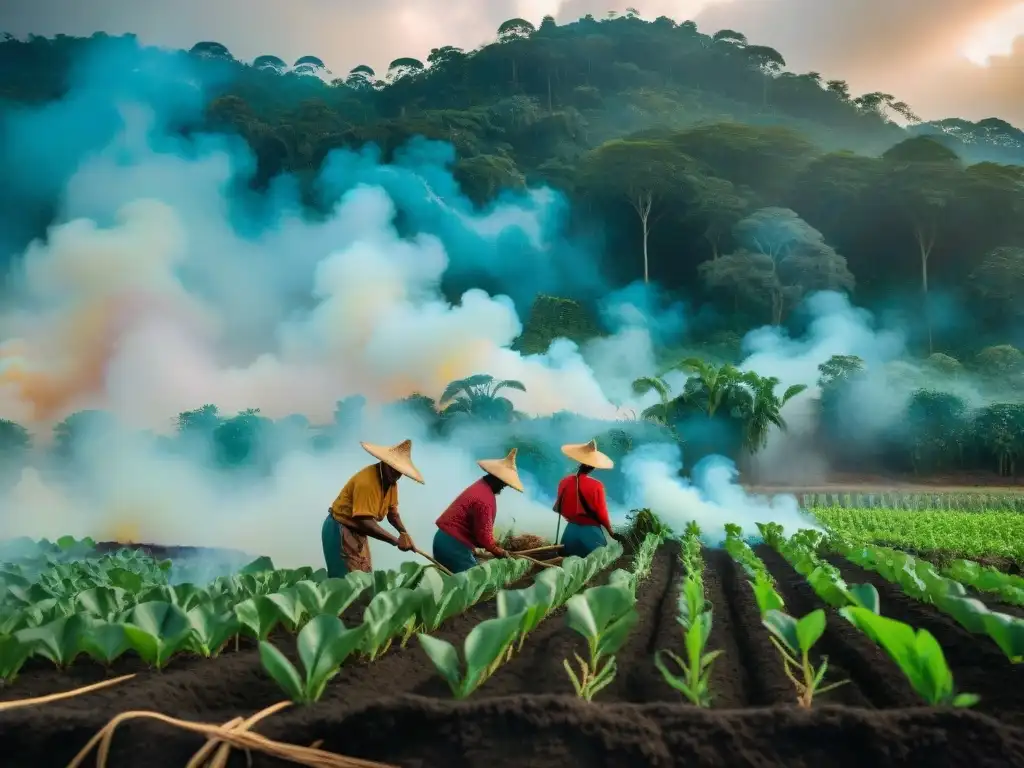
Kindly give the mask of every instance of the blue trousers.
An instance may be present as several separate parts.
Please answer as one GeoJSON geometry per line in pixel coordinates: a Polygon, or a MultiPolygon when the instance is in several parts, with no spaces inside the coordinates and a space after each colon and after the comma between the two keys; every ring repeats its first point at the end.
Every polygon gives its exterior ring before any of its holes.
{"type": "Polygon", "coordinates": [[[568,523],[563,534],[561,542],[565,556],[585,557],[599,547],[606,545],[607,541],[604,533],[604,529],[597,525],[589,526],[584,526],[573,523],[568,523]]]}
{"type": "Polygon", "coordinates": [[[442,530],[438,529],[435,534],[433,541],[433,557],[453,573],[463,572],[477,565],[478,561],[474,555],[472,549],[442,530]]]}
{"type": "Polygon", "coordinates": [[[332,515],[328,514],[322,526],[322,546],[329,578],[343,578],[349,572],[342,555],[342,536],[340,524],[335,521],[332,515]]]}

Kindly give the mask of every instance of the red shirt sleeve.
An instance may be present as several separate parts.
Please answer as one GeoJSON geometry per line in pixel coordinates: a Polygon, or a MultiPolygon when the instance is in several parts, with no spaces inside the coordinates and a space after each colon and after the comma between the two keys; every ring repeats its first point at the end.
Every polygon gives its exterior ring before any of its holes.
{"type": "Polygon", "coordinates": [[[487,505],[479,501],[474,501],[469,508],[469,512],[472,519],[474,538],[479,546],[491,552],[497,547],[493,537],[493,516],[487,505]]]}

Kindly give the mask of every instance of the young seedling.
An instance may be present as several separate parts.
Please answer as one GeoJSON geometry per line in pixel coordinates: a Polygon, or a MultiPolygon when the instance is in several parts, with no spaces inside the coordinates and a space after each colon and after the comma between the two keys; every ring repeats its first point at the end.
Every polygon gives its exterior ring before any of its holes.
{"type": "MultiPolygon", "coordinates": [[[[684,642],[687,657],[685,660],[671,650],[658,650],[655,655],[655,665],[667,683],[685,696],[694,706],[709,707],[711,703],[710,686],[711,665],[724,651],[718,650],[704,653],[712,626],[712,612],[707,610],[692,618],[684,633],[684,642]],[[682,672],[681,676],[670,671],[662,659],[662,654],[669,656],[682,672]]],[[[678,621],[686,626],[681,615],[678,621]]],[[[684,604],[680,599],[680,608],[684,604]]]]}
{"type": "Polygon", "coordinates": [[[933,636],[924,629],[915,632],[913,628],[901,622],[881,616],[865,607],[849,606],[840,610],[840,614],[882,647],[901,669],[916,692],[931,706],[971,707],[980,700],[977,695],[966,693],[955,694],[953,677],[940,646],[933,636]]]}
{"type": "Polygon", "coordinates": [[[519,632],[524,618],[518,614],[482,621],[472,629],[464,641],[464,650],[466,669],[463,674],[458,653],[453,645],[445,641],[420,633],[418,637],[421,646],[449,686],[455,698],[460,699],[467,697],[492,675],[505,660],[507,651],[519,632]]]}
{"type": "Polygon", "coordinates": [[[293,664],[270,642],[260,641],[259,648],[260,657],[264,668],[291,700],[303,703],[312,703],[320,699],[327,684],[339,671],[342,664],[359,645],[367,628],[365,624],[348,630],[337,616],[322,614],[310,620],[297,635],[297,650],[305,673],[302,677],[293,664]]]}
{"type": "Polygon", "coordinates": [[[809,657],[810,650],[823,634],[826,626],[826,616],[823,609],[817,609],[798,620],[778,610],[768,610],[761,620],[771,633],[771,640],[782,656],[786,675],[793,683],[797,691],[799,706],[810,709],[814,697],[835,689],[849,681],[841,681],[821,688],[828,667],[827,658],[823,657],[821,664],[816,670],[809,657]]]}
{"type": "Polygon", "coordinates": [[[629,587],[621,585],[609,585],[590,588],[580,595],[575,595],[567,601],[567,625],[585,638],[588,644],[588,659],[584,660],[579,654],[573,653],[580,670],[577,675],[568,660],[563,660],[563,665],[579,698],[589,701],[600,691],[614,680],[616,669],[615,653],[621,648],[639,618],[635,605],[635,597],[629,587]]]}

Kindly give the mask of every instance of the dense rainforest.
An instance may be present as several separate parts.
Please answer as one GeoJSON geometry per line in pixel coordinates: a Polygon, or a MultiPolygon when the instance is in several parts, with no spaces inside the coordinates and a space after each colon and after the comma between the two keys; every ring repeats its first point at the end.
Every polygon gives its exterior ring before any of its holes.
{"type": "MultiPolygon", "coordinates": [[[[837,289],[907,330],[915,352],[942,374],[987,376],[995,391],[1013,391],[1024,371],[1021,337],[1024,324],[1024,134],[996,117],[975,124],[954,118],[924,124],[898,96],[877,92],[854,95],[845,81],[786,71],[785,55],[730,29],[710,34],[664,17],[647,22],[633,12],[565,24],[510,19],[496,30],[496,40],[469,52],[449,45],[432,50],[425,60],[399,57],[382,74],[363,64],[346,73],[331,73],[314,54],[289,64],[271,52],[245,63],[216,41],[199,42],[188,53],[141,49],[144,56],[189,58],[203,74],[206,102],[202,119],[177,127],[182,133],[213,132],[242,136],[257,158],[247,186],[259,192],[287,173],[302,183],[311,212],[326,202],[315,192],[315,176],[333,149],[376,146],[386,162],[417,136],[443,141],[454,146],[453,173],[467,196],[483,207],[506,191],[548,184],[569,197],[573,231],[593,243],[612,286],[648,280],[696,305],[717,308],[703,343],[735,359],[741,334],[759,324],[787,325],[802,298],[815,290],[837,289]]],[[[879,457],[902,456],[903,467],[979,465],[1009,473],[1022,440],[1009,434],[1024,424],[1018,405],[988,416],[1000,437],[979,437],[973,425],[981,416],[955,397],[922,391],[906,417],[922,424],[919,437],[900,435],[879,457]]],[[[100,33],[92,38],[9,38],[0,44],[0,95],[6,112],[63,98],[72,86],[74,63],[85,49],[112,40],[100,33]]],[[[575,303],[546,298],[530,312],[519,349],[537,352],[557,333],[581,340],[599,330],[584,294],[575,303]]],[[[31,210],[9,190],[0,197],[20,245],[45,233],[56,202],[33,200],[31,210]]],[[[842,425],[828,414],[842,386],[855,386],[860,363],[846,359],[823,371],[823,429],[833,441],[842,425]]],[[[661,403],[660,423],[690,418],[691,399],[661,403]]],[[[232,424],[258,423],[251,412],[232,424]]]]}

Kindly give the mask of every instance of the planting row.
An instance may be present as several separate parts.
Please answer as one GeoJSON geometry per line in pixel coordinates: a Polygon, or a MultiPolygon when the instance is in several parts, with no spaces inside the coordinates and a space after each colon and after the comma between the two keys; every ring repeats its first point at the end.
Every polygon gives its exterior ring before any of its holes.
{"type": "MultiPolygon", "coordinates": [[[[419,628],[433,629],[501,587],[522,577],[531,565],[524,559],[493,560],[452,578],[423,565],[405,563],[396,571],[377,571],[372,574],[354,573],[340,579],[328,579],[325,572],[308,568],[255,571],[217,578],[205,588],[190,584],[156,584],[149,579],[155,562],[139,553],[120,553],[93,560],[56,564],[32,583],[11,564],[4,572],[4,597],[0,638],[0,679],[9,684],[29,657],[42,656],[62,669],[83,654],[107,666],[130,650],[156,669],[166,666],[177,653],[213,657],[242,634],[264,641],[276,626],[294,633],[319,616],[340,617],[364,592],[372,595],[363,613],[354,649],[372,659],[385,652],[396,635],[406,639],[419,628]]],[[[273,564],[265,559],[255,567],[273,564]]]]}
{"type": "MultiPolygon", "coordinates": [[[[904,552],[877,545],[851,543],[838,536],[824,537],[816,532],[802,532],[807,538],[809,547],[826,546],[861,567],[878,574],[887,581],[897,585],[908,595],[921,602],[929,604],[952,618],[965,629],[973,634],[986,635],[994,641],[1012,663],[1020,663],[1024,658],[1024,619],[992,610],[979,600],[970,597],[961,581],[943,576],[933,564],[904,552]]],[[[975,582],[1014,595],[1019,588],[1020,578],[972,567],[978,565],[959,560],[950,570],[966,578],[968,583],[975,582]]]]}
{"type": "MultiPolygon", "coordinates": [[[[971,706],[979,700],[975,695],[956,692],[953,677],[938,641],[924,629],[916,630],[907,624],[881,615],[877,590],[870,584],[847,584],[836,569],[816,555],[818,531],[801,531],[787,540],[776,523],[758,524],[762,537],[768,546],[776,550],[807,582],[818,597],[883,650],[897,665],[914,691],[929,705],[971,706]]],[[[727,526],[726,548],[751,576],[751,583],[765,624],[783,661],[787,676],[796,688],[799,704],[809,708],[815,696],[842,685],[847,681],[830,683],[825,680],[828,668],[826,659],[816,666],[812,660],[812,650],[826,629],[826,611],[818,609],[798,618],[786,613],[783,599],[763,563],[744,540],[738,526],[727,526]]]]}
{"type": "MultiPolygon", "coordinates": [[[[624,553],[617,542],[597,549],[585,558],[566,557],[560,567],[550,567],[538,574],[531,585],[518,589],[499,589],[495,603],[497,615],[475,625],[464,639],[461,657],[454,644],[427,634],[437,626],[411,621],[406,625],[403,643],[415,632],[419,644],[456,699],[468,697],[518,653],[529,635],[556,610],[565,605],[567,625],[587,640],[587,657],[576,655],[574,661],[564,660],[564,668],[578,697],[588,700],[613,681],[615,674],[615,654],[639,619],[634,607],[637,586],[649,572],[655,551],[663,540],[659,534],[649,534],[636,551],[632,571],[615,570],[605,585],[583,588],[624,553]]],[[[360,628],[345,630],[339,619],[323,616],[300,632],[296,643],[303,671],[296,668],[279,649],[264,641],[259,647],[264,667],[290,699],[306,702],[318,700],[327,681],[337,673],[348,654],[357,646],[360,628]]]]}

